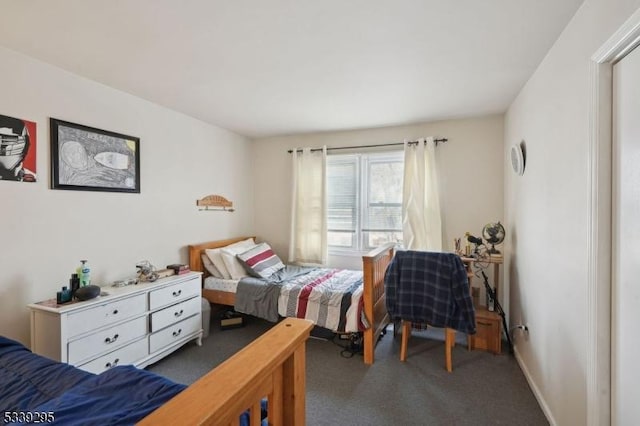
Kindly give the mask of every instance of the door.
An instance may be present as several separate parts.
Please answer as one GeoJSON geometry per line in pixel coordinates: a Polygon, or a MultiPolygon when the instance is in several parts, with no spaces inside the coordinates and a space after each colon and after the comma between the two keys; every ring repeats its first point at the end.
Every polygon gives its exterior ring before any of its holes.
{"type": "Polygon", "coordinates": [[[612,270],[612,349],[611,353],[612,425],[634,425],[640,421],[640,159],[640,48],[635,48],[613,67],[613,193],[612,225],[613,247],[612,270]]]}

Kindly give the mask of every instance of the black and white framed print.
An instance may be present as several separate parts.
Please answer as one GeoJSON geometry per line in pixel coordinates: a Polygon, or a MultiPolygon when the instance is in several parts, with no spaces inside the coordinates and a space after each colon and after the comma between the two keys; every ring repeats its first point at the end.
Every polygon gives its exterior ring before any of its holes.
{"type": "Polygon", "coordinates": [[[130,136],[51,118],[50,122],[52,175],[52,189],[140,193],[140,138],[130,136]]]}

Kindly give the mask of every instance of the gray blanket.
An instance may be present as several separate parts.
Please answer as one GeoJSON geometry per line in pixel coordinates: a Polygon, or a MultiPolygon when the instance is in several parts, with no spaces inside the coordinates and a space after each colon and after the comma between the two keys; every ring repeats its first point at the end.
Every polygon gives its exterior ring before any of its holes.
{"type": "Polygon", "coordinates": [[[283,269],[276,272],[266,279],[262,278],[248,277],[244,277],[239,281],[236,292],[234,309],[238,312],[258,317],[273,322],[279,321],[278,308],[278,300],[281,284],[287,280],[309,272],[316,268],[288,265],[283,269]]]}

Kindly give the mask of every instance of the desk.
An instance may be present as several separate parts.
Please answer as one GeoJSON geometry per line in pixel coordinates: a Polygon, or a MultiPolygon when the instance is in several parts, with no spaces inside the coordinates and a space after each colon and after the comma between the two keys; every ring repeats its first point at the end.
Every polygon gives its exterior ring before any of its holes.
{"type": "Polygon", "coordinates": [[[475,275],[471,269],[471,266],[477,264],[493,264],[493,288],[497,298],[498,297],[499,277],[499,268],[503,261],[503,256],[486,256],[478,258],[474,257],[469,257],[461,256],[461,259],[465,265],[467,272],[468,279],[471,287],[471,280],[475,275]]]}
{"type": "MultiPolygon", "coordinates": [[[[488,310],[487,307],[476,305],[474,307],[476,311],[476,327],[477,331],[475,335],[468,335],[467,343],[469,350],[473,349],[484,350],[497,354],[501,354],[501,316],[493,310],[488,310]]],[[[471,267],[477,263],[485,265],[489,264],[493,264],[493,288],[497,299],[499,280],[499,268],[503,261],[503,256],[493,256],[480,258],[464,257],[460,256],[465,266],[471,289],[471,283],[472,279],[475,275],[472,270],[471,267]]]]}

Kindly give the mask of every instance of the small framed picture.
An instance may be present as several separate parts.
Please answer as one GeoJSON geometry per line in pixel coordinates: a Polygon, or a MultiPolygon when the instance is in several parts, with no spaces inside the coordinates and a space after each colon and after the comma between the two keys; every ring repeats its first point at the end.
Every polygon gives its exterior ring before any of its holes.
{"type": "Polygon", "coordinates": [[[4,115],[0,115],[0,181],[36,182],[36,150],[37,146],[36,137],[36,123],[34,122],[4,115]]]}
{"type": "Polygon", "coordinates": [[[50,118],[52,177],[52,189],[58,189],[94,191],[140,193],[140,139],[135,137],[50,118]]]}

